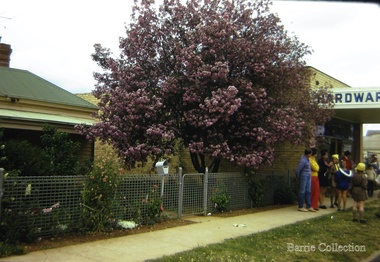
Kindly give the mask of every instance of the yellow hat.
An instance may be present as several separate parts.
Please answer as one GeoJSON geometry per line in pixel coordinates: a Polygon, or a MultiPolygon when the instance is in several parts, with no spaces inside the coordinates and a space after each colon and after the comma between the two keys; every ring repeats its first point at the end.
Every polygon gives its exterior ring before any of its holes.
{"type": "Polygon", "coordinates": [[[360,163],[356,166],[356,170],[361,171],[365,171],[366,167],[364,163],[360,163]]]}
{"type": "Polygon", "coordinates": [[[333,158],[339,159],[339,155],[337,154],[333,154],[332,157],[333,158]]]}

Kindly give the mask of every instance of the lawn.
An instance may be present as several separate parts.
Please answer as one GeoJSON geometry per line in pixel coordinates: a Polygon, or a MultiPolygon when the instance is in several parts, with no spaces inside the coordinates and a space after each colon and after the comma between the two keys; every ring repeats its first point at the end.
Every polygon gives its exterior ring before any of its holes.
{"type": "Polygon", "coordinates": [[[163,262],[170,261],[272,261],[360,261],[369,257],[380,249],[380,219],[374,215],[379,209],[379,201],[371,201],[366,204],[365,216],[368,223],[363,224],[352,221],[352,214],[351,210],[327,215],[310,220],[304,221],[248,236],[231,239],[227,240],[222,243],[209,245],[204,247],[200,247],[189,251],[170,256],[164,256],[163,258],[149,261],[163,262]]]}

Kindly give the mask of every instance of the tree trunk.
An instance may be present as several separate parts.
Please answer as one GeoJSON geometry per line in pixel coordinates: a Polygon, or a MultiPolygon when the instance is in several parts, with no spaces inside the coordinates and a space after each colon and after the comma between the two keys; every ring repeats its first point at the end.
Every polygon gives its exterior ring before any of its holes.
{"type": "MultiPolygon", "coordinates": [[[[203,154],[193,153],[190,152],[190,155],[193,166],[197,172],[202,173],[204,173],[206,168],[205,160],[205,156],[203,154]]],[[[209,170],[213,173],[217,173],[219,169],[221,160],[220,158],[215,158],[211,164],[210,163],[209,170]]]]}
{"type": "Polygon", "coordinates": [[[217,173],[219,169],[221,161],[222,160],[218,157],[214,158],[214,159],[209,168],[210,171],[211,169],[211,173],[217,173]]]}
{"type": "Polygon", "coordinates": [[[194,153],[190,152],[190,155],[193,166],[197,172],[202,173],[206,172],[205,171],[206,166],[205,165],[205,159],[203,154],[194,153]]]}

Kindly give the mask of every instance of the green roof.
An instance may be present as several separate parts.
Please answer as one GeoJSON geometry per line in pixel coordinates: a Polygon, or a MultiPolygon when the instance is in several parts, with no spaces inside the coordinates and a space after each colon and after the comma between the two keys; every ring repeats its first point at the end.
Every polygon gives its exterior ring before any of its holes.
{"type": "Polygon", "coordinates": [[[40,77],[26,70],[15,69],[6,67],[0,67],[0,96],[4,96],[13,98],[26,99],[37,101],[73,106],[97,109],[97,107],[89,102],[59,87],[40,77]]]}

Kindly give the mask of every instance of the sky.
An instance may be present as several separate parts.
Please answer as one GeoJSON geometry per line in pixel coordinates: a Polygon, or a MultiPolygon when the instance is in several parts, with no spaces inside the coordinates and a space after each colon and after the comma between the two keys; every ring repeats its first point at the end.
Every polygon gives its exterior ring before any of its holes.
{"type": "MultiPolygon", "coordinates": [[[[97,43],[109,48],[118,56],[118,38],[125,35],[125,24],[129,22],[133,1],[129,0],[85,1],[63,0],[0,0],[0,29],[1,43],[10,44],[13,51],[10,64],[12,68],[25,69],[72,93],[84,93],[91,92],[94,88],[93,72],[102,71],[90,57],[94,50],[93,45],[97,43]]],[[[286,1],[275,0],[271,8],[272,12],[277,13],[289,34],[298,37],[300,41],[311,47],[313,53],[306,57],[307,64],[353,87],[380,87],[380,5],[371,3],[318,1],[286,1]]]]}

